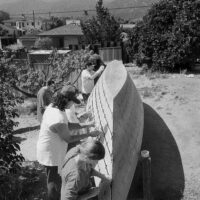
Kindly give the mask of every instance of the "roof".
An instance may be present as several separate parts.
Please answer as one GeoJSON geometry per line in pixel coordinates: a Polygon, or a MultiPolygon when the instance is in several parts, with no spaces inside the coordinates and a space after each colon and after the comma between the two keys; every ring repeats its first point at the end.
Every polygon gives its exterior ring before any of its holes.
{"type": "MultiPolygon", "coordinates": [[[[52,50],[34,50],[29,53],[29,54],[33,55],[46,54],[51,54],[52,52],[52,50]]],[[[71,51],[72,50],[57,50],[57,53],[60,54],[65,54],[71,51]]]]}
{"type": "MultiPolygon", "coordinates": [[[[49,59],[53,51],[54,50],[34,50],[30,52],[29,53],[29,58],[31,63],[36,64],[49,64],[50,62],[50,60],[49,59]]],[[[58,56],[63,56],[63,54],[66,54],[70,52],[70,50],[57,50],[58,56]]]]}
{"type": "Polygon", "coordinates": [[[38,38],[37,35],[33,34],[35,35],[30,35],[32,34],[28,35],[24,35],[18,38],[23,39],[34,39],[38,38]]]}
{"type": "Polygon", "coordinates": [[[0,26],[2,29],[9,30],[17,30],[15,27],[6,25],[0,24],[0,26]]]}
{"type": "Polygon", "coordinates": [[[131,29],[135,27],[137,25],[133,24],[120,24],[121,27],[125,29],[131,29]]]}
{"type": "Polygon", "coordinates": [[[40,34],[37,35],[41,36],[59,36],[74,35],[80,36],[84,34],[83,33],[81,27],[79,25],[69,24],[70,25],[66,25],[53,29],[52,29],[48,31],[46,31],[40,34]]]}

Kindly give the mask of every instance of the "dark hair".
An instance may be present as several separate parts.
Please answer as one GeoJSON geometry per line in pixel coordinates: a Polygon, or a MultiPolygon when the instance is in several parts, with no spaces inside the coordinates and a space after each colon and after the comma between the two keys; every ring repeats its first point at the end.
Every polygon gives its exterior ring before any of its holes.
{"type": "Polygon", "coordinates": [[[104,158],[105,154],[105,149],[101,142],[100,142],[96,140],[91,139],[90,141],[89,139],[87,140],[82,143],[81,144],[79,148],[80,150],[80,154],[83,154],[89,158],[89,159],[94,160],[100,160],[104,158]]]}
{"type": "Polygon", "coordinates": [[[57,107],[60,111],[65,111],[66,105],[67,105],[69,101],[68,98],[66,98],[63,94],[59,93],[57,93],[53,99],[53,107],[57,107]]]}
{"type": "Polygon", "coordinates": [[[55,83],[53,80],[49,80],[46,82],[47,86],[49,86],[55,83]]]}
{"type": "Polygon", "coordinates": [[[88,67],[94,64],[91,62],[87,62],[86,65],[86,67],[88,67]]]}

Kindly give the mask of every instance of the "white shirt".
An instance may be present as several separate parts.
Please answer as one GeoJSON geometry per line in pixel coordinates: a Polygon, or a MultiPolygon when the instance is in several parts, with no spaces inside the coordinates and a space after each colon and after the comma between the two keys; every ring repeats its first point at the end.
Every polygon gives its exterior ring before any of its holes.
{"type": "Polygon", "coordinates": [[[68,145],[58,134],[51,131],[50,128],[53,124],[62,123],[66,123],[68,126],[68,121],[66,113],[59,110],[60,109],[54,108],[53,108],[51,103],[46,109],[44,113],[38,140],[37,145],[37,159],[40,164],[47,166],[58,166],[58,173],[60,173],[64,158],[66,154],[68,145]]]}
{"type": "Polygon", "coordinates": [[[94,80],[90,77],[96,72],[92,71],[91,72],[86,69],[82,71],[81,77],[82,89],[82,93],[88,94],[92,92],[92,90],[94,87],[94,80]]]}
{"type": "MultiPolygon", "coordinates": [[[[77,117],[75,113],[75,108],[74,103],[70,108],[65,110],[65,112],[67,116],[68,121],[71,123],[80,123],[80,122],[77,117]]],[[[80,130],[70,130],[70,135],[79,135],[80,130]]]]}

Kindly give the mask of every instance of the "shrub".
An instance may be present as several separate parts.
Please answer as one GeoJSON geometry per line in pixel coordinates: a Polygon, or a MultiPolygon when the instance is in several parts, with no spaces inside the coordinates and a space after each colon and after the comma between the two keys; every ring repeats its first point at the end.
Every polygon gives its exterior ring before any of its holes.
{"type": "Polygon", "coordinates": [[[12,93],[11,84],[13,80],[13,71],[8,64],[9,63],[2,63],[2,60],[0,63],[0,75],[1,73],[0,80],[0,167],[6,169],[8,170],[6,171],[11,171],[19,168],[20,167],[20,163],[23,159],[23,157],[19,152],[20,148],[18,143],[13,139],[13,130],[16,125],[17,127],[17,123],[13,121],[14,118],[19,116],[18,115],[16,108],[16,103],[21,103],[21,99],[17,97],[12,93]]]}
{"type": "Polygon", "coordinates": [[[51,38],[46,37],[44,38],[40,38],[35,41],[34,47],[38,49],[50,50],[53,46],[53,42],[51,38]]]}
{"type": "Polygon", "coordinates": [[[103,0],[98,0],[96,6],[96,17],[93,17],[84,21],[81,21],[81,26],[84,34],[85,40],[86,42],[91,43],[100,43],[106,41],[118,41],[120,37],[121,29],[120,30],[120,25],[111,14],[110,14],[108,9],[103,6],[103,0]]]}
{"type": "Polygon", "coordinates": [[[200,50],[200,33],[199,29],[200,19],[200,2],[196,0],[184,0],[180,1],[174,0],[163,0],[158,3],[152,6],[148,13],[132,32],[132,40],[133,44],[132,47],[134,54],[134,56],[139,64],[147,63],[150,68],[161,71],[165,70],[172,71],[186,68],[190,68],[196,60],[199,55],[197,54],[200,50]]]}

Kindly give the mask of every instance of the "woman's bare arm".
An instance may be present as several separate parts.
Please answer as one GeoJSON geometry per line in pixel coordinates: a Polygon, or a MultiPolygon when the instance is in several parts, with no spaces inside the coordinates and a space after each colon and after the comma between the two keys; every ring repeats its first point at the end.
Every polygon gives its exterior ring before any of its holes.
{"type": "Polygon", "coordinates": [[[75,135],[70,135],[70,131],[67,125],[68,124],[62,123],[58,123],[53,125],[50,127],[50,130],[54,133],[59,135],[62,139],[68,143],[79,141],[88,137],[95,137],[99,135],[101,133],[97,131],[96,131],[85,133],[87,134],[75,135]]]}

